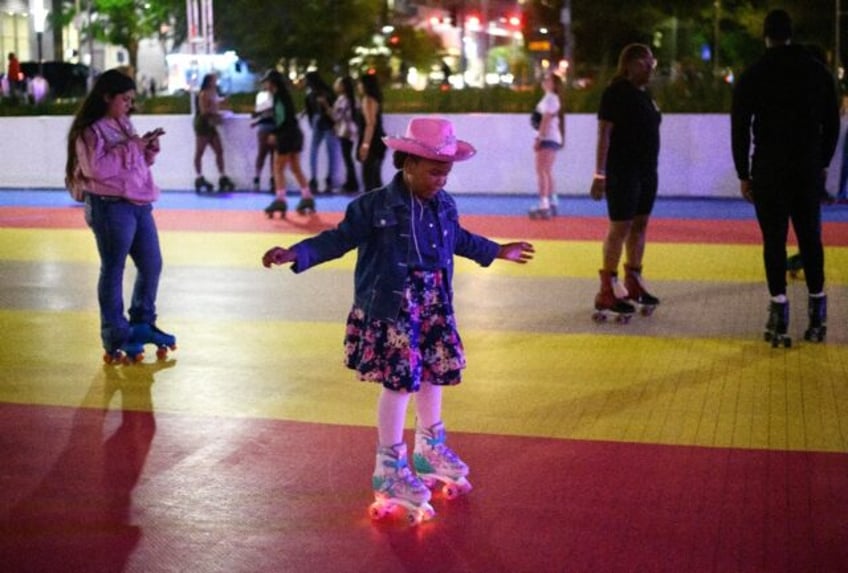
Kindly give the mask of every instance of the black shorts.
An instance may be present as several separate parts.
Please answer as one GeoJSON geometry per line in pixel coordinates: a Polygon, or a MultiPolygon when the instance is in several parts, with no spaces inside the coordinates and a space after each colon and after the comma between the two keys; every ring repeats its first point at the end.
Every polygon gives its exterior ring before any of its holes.
{"type": "Polygon", "coordinates": [[[276,143],[276,151],[281,154],[301,153],[303,146],[304,139],[303,134],[299,127],[294,129],[289,128],[284,130],[278,130],[274,132],[276,143]]]}
{"type": "Polygon", "coordinates": [[[656,170],[617,170],[607,173],[606,188],[607,209],[610,220],[615,221],[626,221],[631,220],[637,216],[648,215],[652,212],[658,189],[658,178],[656,170]]]}

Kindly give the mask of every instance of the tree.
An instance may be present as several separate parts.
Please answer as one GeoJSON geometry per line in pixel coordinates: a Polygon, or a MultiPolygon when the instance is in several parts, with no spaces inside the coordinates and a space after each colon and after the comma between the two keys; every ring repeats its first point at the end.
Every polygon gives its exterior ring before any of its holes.
{"type": "Polygon", "coordinates": [[[95,38],[99,40],[126,48],[129,55],[129,65],[135,70],[137,66],[138,45],[141,40],[150,37],[157,37],[162,33],[162,25],[180,20],[185,21],[184,11],[185,3],[181,0],[93,0],[97,18],[90,25],[95,38]]]}
{"type": "Polygon", "coordinates": [[[215,33],[222,48],[234,50],[257,67],[271,67],[282,59],[314,64],[321,70],[343,69],[351,56],[353,46],[367,42],[380,29],[384,16],[383,12],[384,0],[276,0],[272,2],[257,2],[253,0],[233,0],[216,4],[215,33]]]}

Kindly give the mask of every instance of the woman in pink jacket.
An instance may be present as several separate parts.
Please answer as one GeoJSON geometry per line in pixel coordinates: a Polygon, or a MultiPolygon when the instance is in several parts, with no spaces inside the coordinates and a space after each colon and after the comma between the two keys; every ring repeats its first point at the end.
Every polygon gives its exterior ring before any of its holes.
{"type": "Polygon", "coordinates": [[[135,83],[130,77],[117,70],[108,70],[101,75],[77,112],[69,132],[66,182],[73,197],[86,203],[86,221],[94,232],[101,261],[98,285],[98,297],[101,319],[101,335],[107,363],[137,361],[143,357],[143,344],[156,344],[160,358],[176,346],[176,338],[156,328],[156,301],[162,261],[157,229],[152,214],[152,202],[159,197],[159,190],[153,181],[150,168],[159,149],[159,138],[164,132],[158,128],[139,137],[129,119],[135,96],[135,83]],[[127,256],[133,259],[137,272],[128,319],[125,315],[122,286],[127,256]]]}

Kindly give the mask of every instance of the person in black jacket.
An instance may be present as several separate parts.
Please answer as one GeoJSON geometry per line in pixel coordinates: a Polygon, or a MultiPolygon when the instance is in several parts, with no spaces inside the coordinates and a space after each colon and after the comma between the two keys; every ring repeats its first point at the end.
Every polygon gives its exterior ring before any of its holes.
{"type": "Polygon", "coordinates": [[[790,15],[782,10],[771,10],[764,20],[765,54],[741,75],[734,89],[731,119],[732,151],[742,196],[754,205],[763,240],[763,254],[768,287],[771,299],[764,338],[775,346],[791,346],[791,339],[788,335],[789,305],[786,295],[786,245],[789,221],[793,224],[803,262],[805,279],[809,293],[808,307],[809,323],[804,335],[806,340],[822,342],[826,334],[826,296],[824,290],[824,255],[821,237],[821,219],[819,183],[835,151],[839,132],[839,114],[836,84],[832,74],[802,46],[791,44],[792,27],[790,15]]]}

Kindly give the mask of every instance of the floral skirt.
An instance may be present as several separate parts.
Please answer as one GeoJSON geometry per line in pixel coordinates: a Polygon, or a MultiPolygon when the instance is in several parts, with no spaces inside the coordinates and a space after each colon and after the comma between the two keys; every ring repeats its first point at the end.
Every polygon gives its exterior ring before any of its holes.
{"type": "Polygon", "coordinates": [[[418,392],[423,381],[438,385],[455,385],[461,382],[461,371],[466,365],[464,352],[442,272],[424,271],[412,271],[406,281],[402,305],[397,321],[367,320],[362,309],[354,306],[348,317],[344,344],[346,366],[357,371],[360,380],[378,382],[388,389],[418,392]]]}

